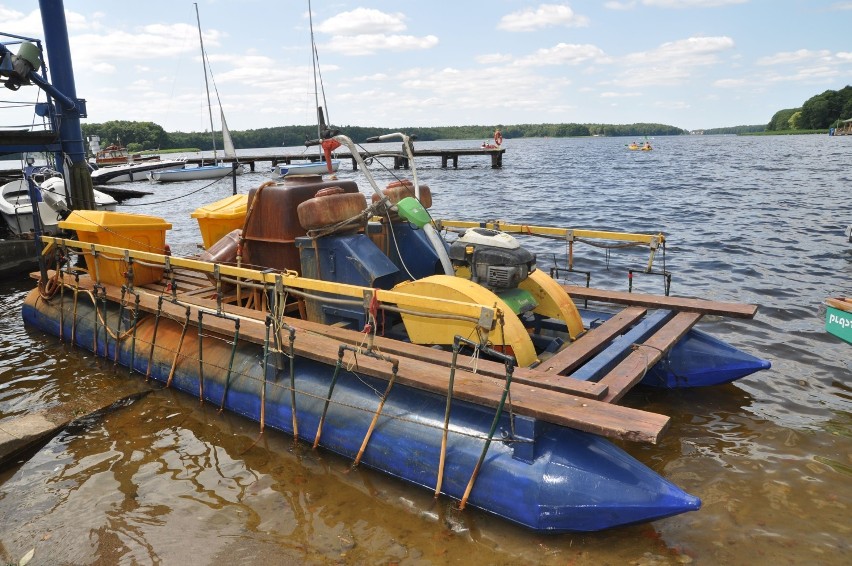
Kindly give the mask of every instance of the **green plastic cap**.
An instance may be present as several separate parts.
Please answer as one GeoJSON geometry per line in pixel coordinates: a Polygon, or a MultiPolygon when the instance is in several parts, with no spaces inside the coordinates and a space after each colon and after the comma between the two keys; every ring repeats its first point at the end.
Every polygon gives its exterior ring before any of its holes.
{"type": "Polygon", "coordinates": [[[415,197],[407,197],[397,202],[398,214],[404,219],[420,228],[430,223],[431,219],[428,213],[421,203],[415,197]]]}

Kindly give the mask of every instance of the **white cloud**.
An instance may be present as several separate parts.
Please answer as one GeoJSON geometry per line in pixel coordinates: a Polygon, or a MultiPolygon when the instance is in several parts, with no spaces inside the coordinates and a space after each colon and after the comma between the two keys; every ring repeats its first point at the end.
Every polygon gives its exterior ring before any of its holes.
{"type": "Polygon", "coordinates": [[[103,62],[88,66],[89,69],[94,72],[100,74],[112,74],[116,71],[116,67],[110,63],[103,62]]]}
{"type": "Polygon", "coordinates": [[[624,2],[614,1],[615,0],[605,2],[604,7],[611,10],[621,11],[622,10],[631,10],[635,8],[637,3],[635,0],[632,0],[624,2]]]}
{"type": "Polygon", "coordinates": [[[792,64],[823,60],[828,60],[831,56],[831,52],[827,50],[819,50],[817,51],[805,49],[788,52],[780,52],[770,56],[759,59],[756,64],[764,66],[786,64],[792,64]]]}
{"type": "Polygon", "coordinates": [[[804,69],[800,69],[790,73],[780,74],[768,74],[760,78],[765,83],[803,83],[807,84],[816,83],[820,84],[824,83],[826,79],[830,79],[843,76],[835,69],[830,67],[809,67],[804,69]]]}
{"type": "Polygon", "coordinates": [[[474,60],[478,63],[485,65],[492,65],[500,63],[505,63],[510,62],[513,58],[511,55],[498,53],[492,54],[486,54],[474,57],[474,60]]]}
{"type": "Polygon", "coordinates": [[[497,26],[498,29],[515,32],[521,32],[534,31],[540,28],[561,26],[570,27],[588,27],[589,21],[587,17],[578,15],[567,5],[549,4],[543,4],[534,9],[528,8],[503,16],[497,26]]]}
{"type": "Polygon", "coordinates": [[[668,8],[698,8],[715,7],[746,3],[750,0],[641,0],[644,5],[668,8]]]}
{"type": "Polygon", "coordinates": [[[734,48],[734,42],[730,37],[721,36],[719,37],[692,37],[682,40],[664,43],[654,50],[645,52],[639,52],[628,55],[625,59],[629,64],[644,64],[667,63],[683,66],[712,64],[717,61],[717,54],[734,48]]]}
{"type": "Polygon", "coordinates": [[[378,10],[359,7],[354,10],[338,14],[315,26],[316,31],[331,35],[354,36],[374,35],[404,31],[406,28],[404,15],[400,13],[392,14],[385,13],[378,10]]]}
{"type": "MultiPolygon", "coordinates": [[[[79,60],[85,65],[105,62],[109,63],[121,60],[144,60],[166,58],[172,58],[182,53],[200,53],[197,41],[176,41],[176,38],[186,37],[197,33],[197,28],[186,24],[176,24],[166,25],[158,24],[143,27],[138,33],[119,30],[105,33],[73,35],[70,39],[72,53],[75,60],[75,71],[79,60]]],[[[204,33],[205,46],[219,46],[222,33],[210,30],[204,33]]]]}
{"type": "Polygon", "coordinates": [[[739,88],[745,86],[749,84],[746,79],[721,79],[714,82],[712,85],[721,88],[739,88]]]}
{"type": "Polygon", "coordinates": [[[594,45],[586,44],[572,44],[560,43],[553,47],[540,49],[533,54],[517,60],[515,65],[522,66],[577,65],[586,62],[606,63],[610,61],[604,51],[594,45]]]}
{"type": "Polygon", "coordinates": [[[608,91],[600,93],[600,97],[605,98],[616,98],[635,97],[639,97],[644,95],[640,92],[620,92],[608,91]]]}
{"type": "Polygon", "coordinates": [[[439,42],[438,38],[433,35],[419,37],[407,35],[359,35],[350,37],[332,37],[330,41],[320,47],[323,52],[335,52],[350,56],[369,55],[383,51],[406,51],[428,49],[435,47],[439,42]]]}

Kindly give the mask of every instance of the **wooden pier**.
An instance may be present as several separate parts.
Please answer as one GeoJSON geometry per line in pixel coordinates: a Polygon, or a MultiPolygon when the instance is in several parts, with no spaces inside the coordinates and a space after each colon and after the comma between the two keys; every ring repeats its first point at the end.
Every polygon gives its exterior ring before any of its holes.
{"type": "MultiPolygon", "coordinates": [[[[415,149],[413,153],[416,158],[440,158],[442,168],[452,167],[458,169],[460,157],[490,157],[491,168],[496,169],[502,168],[505,148],[494,149],[474,148],[458,148],[454,149],[415,149]]],[[[241,163],[249,165],[251,171],[255,171],[255,163],[271,162],[271,167],[276,167],[279,163],[288,164],[308,161],[315,162],[320,160],[320,156],[316,153],[310,154],[241,155],[236,158],[221,158],[223,162],[232,163],[237,160],[241,163]]],[[[400,151],[385,151],[374,153],[364,151],[359,153],[362,159],[371,158],[393,158],[393,169],[409,169],[409,159],[400,151]]],[[[350,160],[353,172],[358,169],[357,161],[350,152],[336,154],[335,159],[350,160]]],[[[201,164],[201,157],[191,157],[185,161],[190,164],[201,164]]],[[[207,157],[203,160],[209,163],[211,158],[207,157]]]]}

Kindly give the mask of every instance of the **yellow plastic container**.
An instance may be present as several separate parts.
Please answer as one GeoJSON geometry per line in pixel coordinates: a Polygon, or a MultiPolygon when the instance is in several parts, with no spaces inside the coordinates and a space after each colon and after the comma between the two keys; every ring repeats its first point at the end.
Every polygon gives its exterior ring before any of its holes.
{"type": "Polygon", "coordinates": [[[197,219],[202,236],[203,244],[207,250],[223,237],[236,229],[242,229],[247,212],[248,194],[237,194],[196,209],[190,216],[197,219]]]}
{"type": "MultiPolygon", "coordinates": [[[[66,220],[59,222],[59,228],[76,231],[80,242],[118,247],[159,254],[163,254],[165,249],[165,232],[173,226],[157,216],[104,211],[81,210],[72,212],[66,220]]],[[[94,257],[88,252],[84,257],[90,274],[93,278],[97,275],[100,282],[118,286],[125,284],[125,274],[127,267],[123,255],[99,254],[96,266],[94,257]]],[[[163,269],[134,264],[134,285],[141,285],[158,281],[162,278],[163,269]]]]}

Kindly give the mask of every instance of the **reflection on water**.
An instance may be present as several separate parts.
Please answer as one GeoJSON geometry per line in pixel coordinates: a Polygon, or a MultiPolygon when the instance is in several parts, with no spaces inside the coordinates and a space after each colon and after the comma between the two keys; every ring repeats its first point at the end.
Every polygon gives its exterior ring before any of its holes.
{"type": "MultiPolygon", "coordinates": [[[[491,170],[486,160],[462,157],[459,169],[439,169],[440,161],[422,161],[420,175],[434,192],[433,216],[466,219],[498,219],[581,228],[666,233],[665,268],[674,272],[673,294],[759,303],[758,317],[747,322],[705,317],[702,329],[773,362],[772,370],[713,390],[630,392],[624,403],[672,416],[671,427],[658,446],[623,444],[637,458],[704,501],[701,511],[604,533],[540,536],[470,508],[460,513],[453,503],[364,468],[350,470],[347,462],[269,430],[259,439],[257,425],[216,411],[176,392],[157,391],[124,408],[67,429],[26,461],[0,473],[0,562],[15,562],[33,547],[37,563],[110,564],[190,561],[197,564],[257,560],[279,563],[447,563],[658,564],[845,563],[849,554],[852,471],[851,347],[823,332],[824,297],[851,293],[852,248],[842,236],[850,221],[848,148],[829,136],[793,136],[786,139],[694,136],[655,139],[655,152],[629,152],[620,139],[508,140],[503,170],[491,170]]],[[[23,278],[0,285],[0,420],[140,381],[87,354],[22,327],[19,304],[32,282],[23,278]]],[[[122,210],[166,216],[175,226],[167,237],[175,253],[193,253],[199,236],[190,212],[231,193],[231,185],[195,183],[155,186],[155,194],[130,202],[122,210]]],[[[593,271],[592,284],[626,290],[626,267],[641,268],[647,260],[647,249],[607,251],[577,247],[577,269],[593,271]]],[[[565,248],[534,243],[542,268],[565,263],[565,248]]],[[[660,278],[636,275],[635,290],[661,292],[660,278]]],[[[238,178],[242,193],[266,180],[257,172],[238,178]]],[[[347,170],[339,175],[360,180],[360,175],[347,170]]]]}

